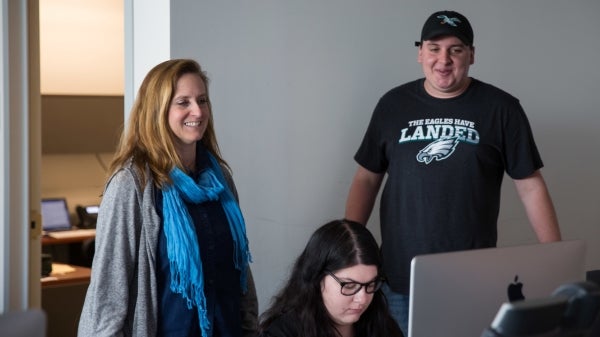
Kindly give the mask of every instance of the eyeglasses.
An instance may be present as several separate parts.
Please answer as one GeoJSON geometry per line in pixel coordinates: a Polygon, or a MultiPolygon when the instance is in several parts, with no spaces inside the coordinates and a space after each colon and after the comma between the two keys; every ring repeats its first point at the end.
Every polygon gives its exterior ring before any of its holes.
{"type": "Polygon", "coordinates": [[[380,289],[382,284],[384,280],[379,277],[372,281],[365,283],[361,283],[353,281],[349,282],[344,282],[340,280],[330,271],[325,272],[332,277],[336,282],[340,284],[341,288],[341,294],[347,296],[351,296],[357,294],[365,286],[365,292],[371,294],[375,292],[380,289]]]}

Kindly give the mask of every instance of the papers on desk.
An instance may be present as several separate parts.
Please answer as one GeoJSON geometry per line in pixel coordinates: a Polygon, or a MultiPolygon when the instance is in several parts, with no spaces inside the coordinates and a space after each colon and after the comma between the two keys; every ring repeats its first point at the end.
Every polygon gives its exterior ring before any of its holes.
{"type": "Polygon", "coordinates": [[[96,230],[94,229],[75,229],[77,230],[61,231],[51,232],[47,232],[44,234],[50,237],[58,239],[71,238],[83,237],[94,236],[96,230]]]}
{"type": "Polygon", "coordinates": [[[57,263],[53,263],[52,266],[52,270],[51,275],[63,275],[68,273],[73,272],[76,270],[73,266],[66,264],[57,263]]]}
{"type": "Polygon", "coordinates": [[[73,272],[77,270],[72,266],[67,264],[57,263],[52,263],[52,270],[50,276],[40,278],[42,282],[54,281],[58,280],[58,276],[64,275],[73,272]]]}

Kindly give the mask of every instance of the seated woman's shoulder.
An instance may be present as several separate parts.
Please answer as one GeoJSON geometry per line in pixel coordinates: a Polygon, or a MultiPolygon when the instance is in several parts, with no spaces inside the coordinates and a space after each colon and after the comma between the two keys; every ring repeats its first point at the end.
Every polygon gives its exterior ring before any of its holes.
{"type": "Polygon", "coordinates": [[[299,328],[297,325],[298,320],[294,318],[292,314],[288,313],[280,315],[276,318],[266,327],[259,329],[258,337],[297,337],[298,335],[299,328]]]}

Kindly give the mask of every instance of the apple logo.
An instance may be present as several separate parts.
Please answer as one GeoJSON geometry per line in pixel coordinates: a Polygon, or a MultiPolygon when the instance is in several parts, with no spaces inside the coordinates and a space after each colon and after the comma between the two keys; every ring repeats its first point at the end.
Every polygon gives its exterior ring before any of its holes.
{"type": "Polygon", "coordinates": [[[520,300],[524,300],[525,298],[522,292],[523,286],[523,285],[518,279],[518,275],[515,275],[514,281],[510,284],[508,286],[507,290],[508,294],[508,298],[510,302],[518,301],[520,300]]]}

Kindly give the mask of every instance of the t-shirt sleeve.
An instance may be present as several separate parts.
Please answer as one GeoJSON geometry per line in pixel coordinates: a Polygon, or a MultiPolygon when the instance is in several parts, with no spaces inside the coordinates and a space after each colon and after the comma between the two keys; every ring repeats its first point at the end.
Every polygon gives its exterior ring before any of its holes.
{"type": "Polygon", "coordinates": [[[505,121],[505,134],[504,138],[506,171],[509,176],[514,179],[520,179],[528,177],[543,166],[543,163],[535,142],[532,130],[528,119],[522,107],[518,101],[515,101],[513,106],[510,108],[505,121]]]}
{"type": "Polygon", "coordinates": [[[368,170],[377,173],[383,173],[387,170],[388,162],[385,152],[385,143],[383,138],[382,129],[385,117],[386,110],[384,100],[380,100],[376,106],[360,146],[355,155],[354,158],[357,163],[368,170]]]}

